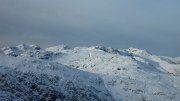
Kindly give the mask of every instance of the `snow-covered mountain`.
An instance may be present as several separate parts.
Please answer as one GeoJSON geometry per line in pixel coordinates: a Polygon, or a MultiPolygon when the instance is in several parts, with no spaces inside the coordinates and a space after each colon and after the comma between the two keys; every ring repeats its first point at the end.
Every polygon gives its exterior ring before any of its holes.
{"type": "Polygon", "coordinates": [[[158,56],[154,55],[147,51],[135,48],[124,49],[116,49],[109,47],[98,46],[86,47],[78,47],[72,48],[62,45],[51,47],[43,49],[36,45],[21,44],[17,46],[11,47],[9,46],[0,48],[0,101],[7,101],[11,100],[18,101],[179,101],[180,97],[180,57],[175,58],[162,56],[158,56]]]}

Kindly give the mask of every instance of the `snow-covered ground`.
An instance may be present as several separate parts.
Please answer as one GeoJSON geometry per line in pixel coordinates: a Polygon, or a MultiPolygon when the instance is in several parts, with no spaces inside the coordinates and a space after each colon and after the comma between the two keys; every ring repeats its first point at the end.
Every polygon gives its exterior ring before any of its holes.
{"type": "Polygon", "coordinates": [[[158,56],[154,55],[147,51],[135,48],[123,49],[116,49],[109,47],[98,46],[86,47],[78,47],[72,48],[62,45],[51,47],[43,49],[36,45],[30,45],[22,44],[17,46],[11,47],[2,47],[0,50],[0,100],[5,101],[14,100],[18,101],[29,100],[34,100],[79,101],[148,101],[179,101],[180,97],[180,57],[175,58],[162,56],[158,56]]]}

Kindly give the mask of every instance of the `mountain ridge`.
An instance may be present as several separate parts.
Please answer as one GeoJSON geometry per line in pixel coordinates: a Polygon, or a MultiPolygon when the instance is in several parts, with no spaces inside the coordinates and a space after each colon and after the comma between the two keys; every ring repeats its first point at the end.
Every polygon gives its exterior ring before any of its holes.
{"type": "Polygon", "coordinates": [[[109,47],[99,46],[83,47],[79,47],[71,48],[65,45],[60,45],[51,47],[44,49],[37,45],[31,45],[23,44],[16,46],[10,46],[0,48],[0,68],[1,70],[0,75],[2,79],[3,83],[1,83],[0,90],[4,94],[0,94],[0,99],[6,98],[2,100],[13,99],[29,100],[30,96],[34,96],[33,100],[40,100],[40,98],[51,100],[59,100],[66,101],[75,100],[79,101],[83,100],[120,101],[125,101],[129,100],[140,101],[152,101],[156,100],[161,101],[178,101],[180,98],[180,61],[179,57],[174,58],[170,57],[161,56],[157,56],[147,51],[136,48],[122,49],[118,49],[109,47]],[[26,80],[29,84],[35,83],[37,87],[38,85],[37,81],[45,84],[41,85],[39,89],[43,87],[50,87],[51,92],[45,91],[47,94],[43,94],[40,90],[34,92],[34,90],[28,87],[31,85],[24,85],[25,81],[22,83],[19,82],[17,77],[23,78],[25,73],[32,73],[34,78],[28,77],[26,78],[32,79],[36,78],[39,79],[35,82],[26,80]],[[32,95],[25,95],[17,90],[13,90],[23,96],[18,97],[17,94],[13,93],[6,89],[13,88],[9,84],[9,88],[2,85],[9,83],[7,77],[8,78],[12,78],[12,74],[16,77],[10,80],[10,82],[13,80],[17,81],[13,85],[21,84],[21,86],[25,87],[27,91],[24,91],[25,93],[29,91],[33,92],[32,95]],[[55,80],[59,83],[54,83],[48,79],[45,79],[50,76],[53,80],[57,77],[62,79],[55,80]],[[63,86],[69,84],[65,81],[70,79],[71,85],[68,87],[63,86]],[[40,82],[41,78],[46,80],[46,82],[40,82]],[[42,77],[42,75],[46,75],[46,78],[42,77]],[[57,92],[57,95],[54,93],[50,95],[53,92],[57,92]],[[18,74],[16,76],[16,72],[21,72],[18,74]],[[55,86],[61,84],[61,87],[55,86]],[[11,72],[7,72],[9,68],[11,72]],[[67,88],[67,92],[63,91],[67,88]],[[53,89],[58,89],[58,92],[53,89]],[[5,71],[7,75],[3,74],[5,71]],[[13,95],[8,98],[7,96],[13,95]],[[45,95],[45,97],[41,97],[45,95]]]}

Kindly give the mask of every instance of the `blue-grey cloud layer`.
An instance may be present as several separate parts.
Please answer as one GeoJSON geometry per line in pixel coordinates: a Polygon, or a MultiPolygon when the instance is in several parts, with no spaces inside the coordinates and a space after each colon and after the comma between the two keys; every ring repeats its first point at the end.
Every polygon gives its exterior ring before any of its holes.
{"type": "Polygon", "coordinates": [[[99,45],[97,44],[119,48],[137,47],[140,48],[147,49],[157,54],[163,55],[176,56],[180,56],[180,1],[178,0],[50,0],[0,0],[0,46],[9,44],[13,45],[21,43],[34,43],[39,44],[45,47],[52,45],[56,45],[60,43],[66,44],[72,46],[99,45]]]}

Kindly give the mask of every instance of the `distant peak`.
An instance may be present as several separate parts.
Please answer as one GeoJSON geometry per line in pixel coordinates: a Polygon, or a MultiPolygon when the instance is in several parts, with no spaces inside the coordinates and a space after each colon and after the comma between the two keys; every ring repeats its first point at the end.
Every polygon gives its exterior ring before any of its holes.
{"type": "Polygon", "coordinates": [[[15,46],[20,49],[29,49],[31,47],[29,45],[25,44],[22,44],[15,46]]]}
{"type": "Polygon", "coordinates": [[[33,54],[33,50],[35,53],[35,51],[39,51],[41,49],[40,46],[36,45],[21,44],[20,45],[14,46],[6,46],[1,48],[1,50],[3,54],[15,57],[19,56],[23,54],[26,54],[24,53],[31,55],[29,54],[33,54]]]}
{"type": "Polygon", "coordinates": [[[63,44],[61,45],[59,45],[51,47],[46,48],[46,51],[49,51],[57,53],[61,52],[62,50],[71,49],[71,48],[63,44]]]}
{"type": "Polygon", "coordinates": [[[36,50],[40,50],[41,49],[40,46],[32,44],[33,45],[25,44],[21,44],[15,47],[19,48],[17,49],[24,50],[29,50],[27,49],[36,50]]]}
{"type": "Polygon", "coordinates": [[[100,46],[94,46],[95,49],[98,49],[108,53],[112,53],[117,54],[121,52],[118,50],[118,49],[110,47],[100,46]]]}
{"type": "Polygon", "coordinates": [[[2,47],[1,50],[2,50],[4,54],[12,56],[16,56],[14,57],[18,56],[19,52],[20,54],[20,51],[17,47],[9,46],[5,46],[7,47],[2,47]]]}
{"type": "Polygon", "coordinates": [[[153,55],[151,53],[146,50],[144,50],[137,48],[131,47],[125,50],[128,51],[130,53],[131,53],[139,55],[153,55]]]}

